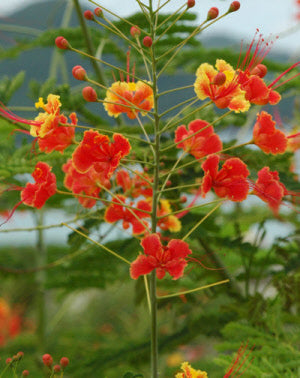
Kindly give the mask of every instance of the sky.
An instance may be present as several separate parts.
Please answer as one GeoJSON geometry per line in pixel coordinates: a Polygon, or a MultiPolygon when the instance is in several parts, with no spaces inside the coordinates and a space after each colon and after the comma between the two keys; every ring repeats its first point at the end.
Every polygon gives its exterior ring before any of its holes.
{"type": "MultiPolygon", "coordinates": [[[[205,31],[207,36],[214,34],[216,32],[221,33],[248,41],[252,38],[257,27],[264,36],[274,38],[278,35],[280,35],[273,48],[275,50],[284,50],[290,53],[291,58],[299,60],[300,54],[300,21],[297,22],[295,15],[297,11],[296,0],[240,0],[241,6],[240,10],[234,14],[231,14],[205,31]]],[[[127,16],[139,10],[138,4],[136,0],[100,0],[93,3],[87,0],[81,0],[83,7],[96,7],[95,3],[123,16],[127,16]]],[[[196,0],[196,5],[192,10],[197,12],[199,22],[203,21],[206,17],[207,11],[213,6],[218,7],[221,14],[227,10],[231,0],[196,0]]],[[[0,0],[0,18],[8,16],[17,8],[19,9],[40,0],[12,0],[6,1],[0,0]]],[[[168,4],[163,8],[167,12],[174,11],[187,1],[185,0],[170,0],[168,4]]],[[[158,0],[153,0],[155,5],[158,0]]],[[[166,0],[161,0],[162,4],[166,0]]]]}

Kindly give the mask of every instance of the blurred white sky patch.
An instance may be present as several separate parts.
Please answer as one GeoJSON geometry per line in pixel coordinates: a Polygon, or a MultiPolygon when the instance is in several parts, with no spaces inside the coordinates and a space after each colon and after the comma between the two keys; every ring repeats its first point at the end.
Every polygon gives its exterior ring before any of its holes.
{"type": "MultiPolygon", "coordinates": [[[[278,35],[281,37],[275,42],[274,50],[283,50],[290,53],[293,58],[298,60],[300,55],[300,21],[296,22],[295,16],[297,9],[296,0],[240,0],[241,6],[239,11],[228,16],[204,32],[202,36],[208,36],[217,33],[227,36],[233,36],[239,39],[251,40],[255,32],[258,27],[265,37],[278,35]]],[[[114,12],[123,16],[127,16],[139,10],[138,4],[136,0],[106,0],[94,1],[82,0],[81,4],[85,7],[95,8],[96,4],[108,8],[114,12]]],[[[196,5],[191,10],[198,13],[198,19],[199,23],[204,20],[210,7],[215,6],[219,8],[221,14],[227,10],[231,0],[196,0],[196,5]]],[[[0,17],[9,16],[16,8],[19,10],[30,4],[39,2],[39,0],[0,0],[0,17]]],[[[187,1],[185,0],[171,0],[163,9],[164,12],[170,12],[177,9],[187,1]]],[[[64,0],[49,0],[58,3],[64,0]]],[[[155,5],[160,0],[154,0],[155,5]]],[[[166,0],[161,0],[162,5],[166,0]]]]}

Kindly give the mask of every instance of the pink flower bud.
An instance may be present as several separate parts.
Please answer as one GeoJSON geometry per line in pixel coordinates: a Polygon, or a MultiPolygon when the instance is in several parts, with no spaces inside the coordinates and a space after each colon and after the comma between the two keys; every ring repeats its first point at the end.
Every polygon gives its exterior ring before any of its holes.
{"type": "Polygon", "coordinates": [[[187,7],[190,8],[194,7],[195,5],[195,0],[188,0],[187,3],[187,7]]]}
{"type": "Polygon", "coordinates": [[[83,87],[82,94],[84,99],[88,102],[96,102],[97,100],[97,94],[95,90],[92,87],[88,86],[84,88],[83,87]]]}
{"type": "Polygon", "coordinates": [[[17,353],[17,357],[20,361],[24,356],[24,352],[20,351],[17,353]]]}
{"type": "Polygon", "coordinates": [[[6,364],[9,365],[12,361],[12,357],[11,359],[10,357],[6,359],[6,364]]]}
{"type": "Polygon", "coordinates": [[[28,370],[24,370],[22,373],[22,375],[23,377],[28,376],[29,376],[29,371],[28,370]]]}
{"type": "Polygon", "coordinates": [[[70,45],[68,41],[62,36],[58,36],[55,40],[55,43],[58,48],[63,49],[69,49],[70,47],[70,45]]]}
{"type": "Polygon", "coordinates": [[[66,357],[62,357],[60,361],[60,365],[64,368],[68,366],[69,363],[69,359],[66,357]]]}
{"type": "Polygon", "coordinates": [[[59,373],[61,370],[61,366],[59,365],[54,365],[53,369],[54,373],[59,373]]]}
{"type": "Polygon", "coordinates": [[[132,26],[130,30],[130,33],[133,38],[139,37],[141,33],[141,32],[138,26],[132,26]]]}
{"type": "Polygon", "coordinates": [[[86,18],[88,20],[94,20],[94,15],[92,11],[90,10],[86,10],[86,12],[85,10],[83,14],[85,19],[86,18]]]}
{"type": "Polygon", "coordinates": [[[213,7],[209,9],[207,16],[207,21],[217,18],[219,14],[219,9],[215,7],[213,7]]]}
{"type": "Polygon", "coordinates": [[[81,66],[79,65],[73,67],[72,72],[73,77],[78,80],[86,80],[87,76],[85,69],[81,66]]]}
{"type": "Polygon", "coordinates": [[[143,41],[143,45],[146,47],[150,48],[151,47],[153,42],[151,37],[149,36],[145,36],[147,37],[144,37],[143,41]]]}
{"type": "Polygon", "coordinates": [[[97,17],[102,17],[103,16],[103,12],[101,8],[99,7],[98,7],[94,9],[94,12],[97,17]]]}
{"type": "Polygon", "coordinates": [[[238,1],[233,1],[230,5],[228,12],[233,12],[237,11],[240,7],[240,2],[238,1]]]}
{"type": "Polygon", "coordinates": [[[168,187],[172,185],[172,184],[171,180],[167,180],[166,185],[168,187]]]}
{"type": "Polygon", "coordinates": [[[51,367],[51,366],[53,363],[53,359],[51,355],[49,354],[44,354],[42,358],[43,362],[45,366],[51,367]]]}
{"type": "Polygon", "coordinates": [[[212,84],[219,86],[223,85],[226,81],[226,75],[222,72],[217,72],[219,73],[215,76],[213,81],[212,84]]]}
{"type": "Polygon", "coordinates": [[[252,69],[250,73],[253,75],[256,75],[260,77],[261,78],[263,78],[267,73],[267,67],[263,64],[259,64],[257,65],[252,69]]]}

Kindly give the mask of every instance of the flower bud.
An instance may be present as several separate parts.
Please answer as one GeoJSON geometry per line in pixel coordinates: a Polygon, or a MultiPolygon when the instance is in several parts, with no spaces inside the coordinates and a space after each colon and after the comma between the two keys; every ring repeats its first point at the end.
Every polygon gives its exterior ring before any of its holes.
{"type": "Polygon", "coordinates": [[[102,17],[103,16],[103,12],[101,8],[99,7],[98,7],[94,9],[94,12],[97,17],[102,17]]]}
{"type": "Polygon", "coordinates": [[[62,36],[58,36],[55,40],[55,43],[58,48],[63,49],[69,49],[70,47],[70,45],[68,41],[62,36]]]}
{"type": "Polygon", "coordinates": [[[210,8],[208,12],[206,21],[207,21],[217,18],[219,14],[219,9],[215,7],[211,7],[213,8],[210,8]]]}
{"type": "Polygon", "coordinates": [[[212,84],[219,86],[223,85],[226,81],[226,75],[222,72],[217,72],[219,73],[215,76],[213,81],[212,84]]]}
{"type": "Polygon", "coordinates": [[[64,368],[68,366],[69,363],[69,359],[66,357],[62,357],[60,361],[60,365],[64,368]]]}
{"type": "Polygon", "coordinates": [[[85,69],[81,66],[79,65],[73,67],[72,72],[73,77],[78,80],[86,80],[87,76],[85,69]]]}
{"type": "Polygon", "coordinates": [[[88,102],[96,102],[97,100],[97,94],[95,90],[92,87],[88,86],[84,88],[83,87],[82,94],[84,99],[88,102]]]}
{"type": "Polygon", "coordinates": [[[12,361],[12,357],[11,359],[10,357],[6,359],[6,364],[9,365],[12,361]]]}
{"type": "Polygon", "coordinates": [[[180,199],[180,202],[183,203],[187,202],[187,198],[184,194],[180,199]]]}
{"type": "Polygon", "coordinates": [[[171,180],[167,180],[166,185],[168,187],[172,185],[172,184],[171,180]]]}
{"type": "Polygon", "coordinates": [[[263,78],[267,73],[267,67],[263,64],[259,64],[257,65],[252,69],[250,73],[253,75],[256,75],[260,77],[261,78],[263,78]]]}
{"type": "Polygon", "coordinates": [[[24,356],[24,352],[20,351],[17,353],[17,357],[20,361],[24,356]]]}
{"type": "Polygon", "coordinates": [[[53,363],[53,359],[51,355],[49,354],[44,354],[42,358],[43,362],[45,366],[51,367],[52,363],[53,363]]]}
{"type": "Polygon", "coordinates": [[[53,369],[54,373],[59,373],[61,370],[61,366],[59,365],[54,365],[53,369]]]}
{"type": "Polygon", "coordinates": [[[194,7],[195,5],[195,0],[188,0],[187,3],[187,7],[190,8],[194,7]]]}
{"type": "Polygon", "coordinates": [[[143,45],[146,47],[150,48],[151,47],[153,42],[151,37],[149,36],[145,36],[147,37],[144,37],[143,41],[143,45]]]}
{"type": "Polygon", "coordinates": [[[22,375],[23,377],[28,376],[29,376],[29,371],[28,370],[24,370],[22,373],[22,375]]]}
{"type": "Polygon", "coordinates": [[[240,7],[240,2],[238,1],[233,1],[230,5],[228,12],[233,12],[237,11],[240,7]]]}
{"type": "Polygon", "coordinates": [[[141,32],[138,26],[132,26],[130,30],[130,33],[133,38],[136,38],[140,36],[141,32]]]}
{"type": "Polygon", "coordinates": [[[94,15],[92,11],[90,10],[85,10],[83,14],[85,19],[90,20],[94,20],[94,15]]]}

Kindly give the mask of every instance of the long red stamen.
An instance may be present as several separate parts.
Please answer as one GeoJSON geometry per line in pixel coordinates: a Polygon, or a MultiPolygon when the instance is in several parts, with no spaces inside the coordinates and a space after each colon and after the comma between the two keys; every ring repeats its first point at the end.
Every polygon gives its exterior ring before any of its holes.
{"type": "Polygon", "coordinates": [[[282,85],[288,81],[292,80],[293,78],[299,76],[300,74],[300,73],[297,74],[293,77],[289,79],[283,83],[280,84],[274,87],[275,84],[286,74],[294,68],[300,65],[300,61],[299,61],[295,63],[281,74],[267,87],[270,88],[272,87],[274,89],[282,85]]]}
{"type": "Polygon", "coordinates": [[[129,83],[130,79],[130,46],[129,48],[126,55],[127,55],[127,83],[129,83]]]}
{"type": "Polygon", "coordinates": [[[27,120],[20,117],[16,115],[7,108],[0,102],[0,116],[2,116],[4,118],[9,119],[15,122],[26,124],[32,126],[41,126],[42,124],[42,122],[35,121],[31,120],[27,120]]]}
{"type": "Polygon", "coordinates": [[[292,135],[287,136],[288,140],[290,138],[294,138],[298,136],[300,136],[300,132],[292,135]]]}

